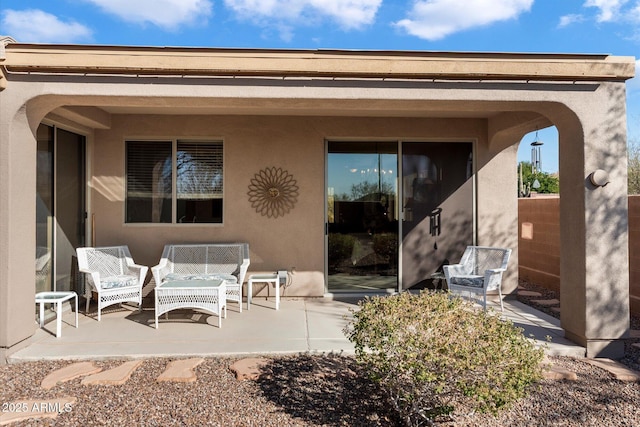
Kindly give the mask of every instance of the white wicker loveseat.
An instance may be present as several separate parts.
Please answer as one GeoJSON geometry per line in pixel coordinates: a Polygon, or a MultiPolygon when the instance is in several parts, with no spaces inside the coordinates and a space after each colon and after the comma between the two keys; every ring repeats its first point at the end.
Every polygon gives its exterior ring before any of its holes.
{"type": "Polygon", "coordinates": [[[219,279],[224,281],[226,286],[226,300],[238,302],[241,313],[242,309],[242,286],[250,263],[249,254],[249,247],[247,243],[218,243],[214,244],[166,244],[159,264],[151,268],[156,287],[167,281],[188,280],[204,280],[219,279]]]}
{"type": "Polygon", "coordinates": [[[464,252],[459,264],[449,265],[443,266],[444,273],[448,288],[452,292],[465,292],[483,295],[483,307],[486,311],[487,292],[497,290],[500,300],[501,310],[504,311],[501,291],[502,275],[506,270],[512,249],[481,246],[468,246],[464,252]]]}
{"type": "Polygon", "coordinates": [[[98,322],[101,318],[101,310],[108,306],[124,302],[135,302],[141,309],[142,305],[142,289],[146,275],[148,271],[148,267],[135,264],[127,246],[112,246],[110,247],[82,247],[76,249],[79,271],[85,274],[89,286],[85,286],[86,312],[88,312],[93,290],[97,293],[98,305],[98,322]]]}

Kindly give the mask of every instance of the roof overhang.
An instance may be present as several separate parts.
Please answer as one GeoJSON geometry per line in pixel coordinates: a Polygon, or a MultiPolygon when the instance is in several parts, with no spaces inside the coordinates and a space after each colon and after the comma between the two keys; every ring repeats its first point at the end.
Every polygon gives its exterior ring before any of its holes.
{"type": "Polygon", "coordinates": [[[614,56],[603,54],[555,54],[400,51],[311,50],[236,49],[208,48],[144,47],[74,45],[53,45],[9,43],[5,48],[4,57],[0,57],[0,64],[5,72],[14,73],[158,76],[237,76],[343,78],[480,80],[559,81],[623,81],[633,77],[635,72],[635,61],[633,57],[614,56]]]}

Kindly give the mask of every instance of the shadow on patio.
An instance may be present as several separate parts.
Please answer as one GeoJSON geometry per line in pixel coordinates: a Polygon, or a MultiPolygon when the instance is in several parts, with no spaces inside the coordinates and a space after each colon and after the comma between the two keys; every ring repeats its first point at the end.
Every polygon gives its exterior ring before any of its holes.
{"type": "MultiPolygon", "coordinates": [[[[349,309],[356,307],[358,298],[352,295],[337,295],[320,298],[284,298],[276,312],[273,299],[255,298],[249,311],[244,303],[241,314],[236,303],[229,303],[227,318],[222,318],[222,328],[218,327],[217,316],[190,310],[170,311],[168,321],[161,315],[158,329],[154,328],[153,300],[146,298],[141,312],[134,305],[113,306],[103,311],[101,321],[97,322],[94,305],[87,317],[81,309],[78,328],[73,328],[73,312],[65,311],[61,338],[55,338],[55,322],[48,323],[28,340],[27,346],[9,356],[9,363],[29,360],[170,357],[271,354],[289,354],[309,352],[338,352],[353,353],[353,345],[347,340],[342,331],[350,314],[349,309]]],[[[558,320],[519,302],[506,300],[504,316],[523,329],[525,334],[548,346],[547,352],[554,355],[585,357],[585,349],[565,339],[558,320]],[[551,342],[547,343],[547,336],[551,336],[551,342]]]]}

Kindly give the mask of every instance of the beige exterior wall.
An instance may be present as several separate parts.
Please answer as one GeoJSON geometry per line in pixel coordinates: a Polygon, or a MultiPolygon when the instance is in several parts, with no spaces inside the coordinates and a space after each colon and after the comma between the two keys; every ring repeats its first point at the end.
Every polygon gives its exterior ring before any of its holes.
{"type": "MultiPolygon", "coordinates": [[[[137,261],[154,266],[165,243],[179,241],[247,241],[251,244],[252,271],[297,267],[291,292],[315,296],[324,290],[324,143],[327,138],[475,140],[476,234],[477,244],[518,248],[516,144],[526,132],[553,124],[559,129],[563,204],[560,208],[560,239],[564,246],[573,248],[561,256],[562,304],[572,308],[563,312],[562,325],[567,336],[586,346],[588,355],[616,355],[621,350],[620,341],[628,331],[628,287],[625,80],[633,76],[634,59],[595,55],[544,55],[279,52],[96,47],[71,49],[10,44],[0,62],[0,215],[0,356],[14,350],[33,334],[35,279],[33,260],[35,252],[35,130],[44,119],[85,131],[90,140],[90,209],[95,215],[96,244],[128,243],[137,261]],[[124,139],[129,138],[222,138],[225,143],[225,222],[223,226],[138,226],[123,224],[124,139]],[[296,208],[275,221],[255,214],[246,199],[247,186],[254,173],[267,166],[283,167],[298,180],[300,194],[296,208]],[[585,179],[595,168],[608,171],[611,184],[595,189],[585,179]]],[[[510,268],[504,284],[506,293],[516,289],[517,268],[510,268]]],[[[518,253],[514,250],[511,263],[517,265],[518,253]]]]}
{"type": "MultiPolygon", "coordinates": [[[[91,210],[96,228],[88,235],[95,234],[96,246],[128,244],[137,263],[152,266],[158,263],[164,244],[183,242],[213,242],[240,241],[250,243],[251,259],[250,272],[271,271],[279,269],[296,269],[286,295],[321,296],[325,291],[324,268],[325,176],[325,143],[326,139],[373,140],[445,140],[484,141],[485,120],[437,119],[241,116],[218,116],[114,115],[110,130],[96,130],[92,150],[90,192],[91,210]],[[182,139],[224,140],[224,223],[220,225],[182,224],[124,224],[124,193],[125,141],[129,139],[182,139]],[[250,179],[261,169],[274,166],[286,169],[297,181],[299,196],[295,208],[283,217],[269,218],[258,214],[250,205],[247,194],[250,179]]],[[[479,142],[477,151],[486,158],[486,144],[479,142]]],[[[465,196],[472,197],[471,192],[466,192],[465,196]]],[[[486,235],[484,242],[493,237],[486,235]]]]}

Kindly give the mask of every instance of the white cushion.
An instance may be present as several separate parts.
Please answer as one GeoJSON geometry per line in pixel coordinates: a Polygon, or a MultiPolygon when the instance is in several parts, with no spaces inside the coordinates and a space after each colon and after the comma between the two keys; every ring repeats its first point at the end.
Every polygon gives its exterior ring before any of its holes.
{"type": "Polygon", "coordinates": [[[126,275],[120,276],[111,276],[100,280],[100,289],[110,289],[123,287],[134,286],[138,286],[138,279],[136,276],[126,275]]]}
{"type": "Polygon", "coordinates": [[[230,284],[236,284],[238,280],[237,277],[231,274],[220,273],[204,274],[190,274],[168,273],[163,281],[192,280],[222,280],[230,284]]]}
{"type": "Polygon", "coordinates": [[[484,276],[454,276],[450,278],[450,283],[453,285],[465,286],[478,288],[482,288],[484,284],[484,276]]]}

